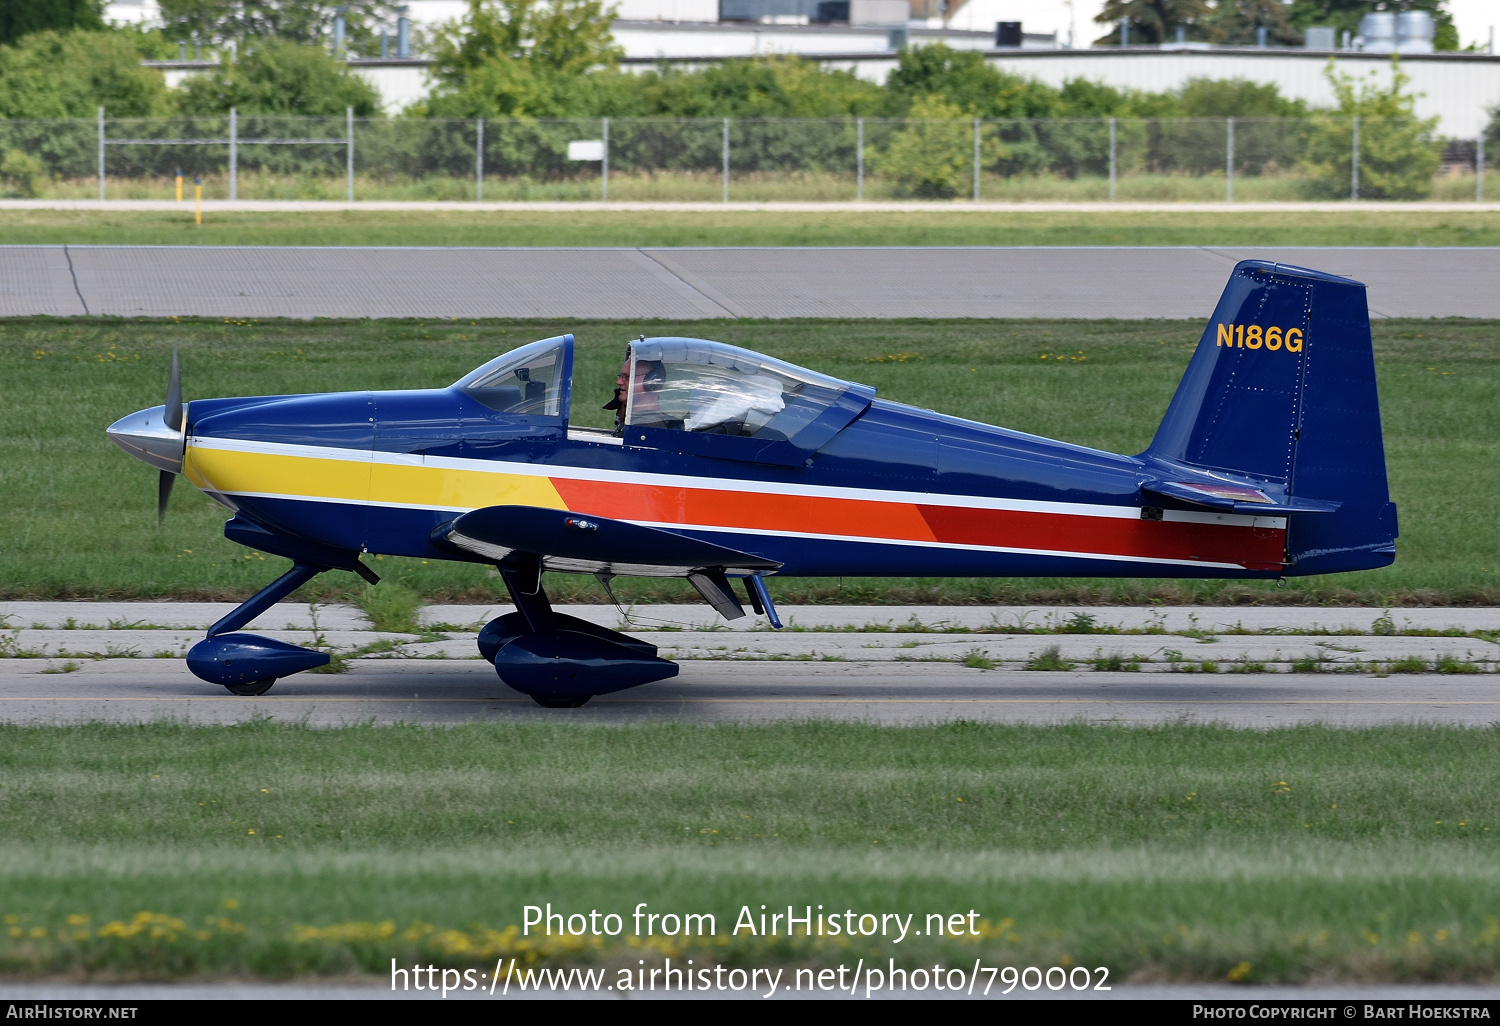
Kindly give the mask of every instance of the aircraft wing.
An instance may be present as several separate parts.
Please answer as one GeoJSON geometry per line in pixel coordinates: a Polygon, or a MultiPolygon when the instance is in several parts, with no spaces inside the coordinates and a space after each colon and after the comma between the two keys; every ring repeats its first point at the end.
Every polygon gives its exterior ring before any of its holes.
{"type": "Polygon", "coordinates": [[[525,506],[493,506],[470,511],[435,529],[434,540],[498,563],[539,556],[542,569],[565,572],[635,576],[687,578],[712,606],[731,619],[744,614],[728,584],[726,573],[749,574],[778,569],[780,563],[661,529],[556,509],[525,506]]]}

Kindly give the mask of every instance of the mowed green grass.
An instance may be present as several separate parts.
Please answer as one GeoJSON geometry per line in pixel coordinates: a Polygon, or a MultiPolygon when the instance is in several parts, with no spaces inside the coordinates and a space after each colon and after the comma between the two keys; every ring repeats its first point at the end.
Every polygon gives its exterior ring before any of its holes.
{"type": "MultiPolygon", "coordinates": [[[[332,390],[442,386],[514,345],[571,330],[579,339],[573,407],[575,422],[604,426],[612,415],[598,408],[609,395],[625,340],[640,334],[691,334],[741,345],[878,387],[883,397],[1118,452],[1134,453],[1147,447],[1202,329],[1185,321],[814,321],[599,322],[341,321],[280,322],[72,320],[0,320],[0,596],[8,598],[228,598],[248,596],[278,573],[282,561],[258,557],[222,539],[223,510],[180,481],[163,527],[155,521],[156,474],[110,445],[102,430],[120,415],[162,402],[171,349],[180,346],[187,398],[332,390]]],[[[1500,534],[1493,529],[1493,510],[1500,506],[1500,403],[1500,331],[1492,321],[1379,321],[1374,325],[1391,484],[1403,530],[1394,567],[1360,574],[1292,580],[1284,590],[1260,583],[1070,580],[783,580],[774,589],[783,602],[1357,602],[1377,605],[1500,603],[1500,534]]],[[[380,573],[433,599],[488,601],[502,593],[497,579],[472,564],[380,559],[380,573]]],[[[548,588],[557,599],[599,601],[604,595],[589,578],[552,574],[548,588]]],[[[623,595],[636,600],[690,598],[679,582],[623,582],[623,595]]],[[[354,575],[333,572],[312,583],[308,595],[354,594],[354,575]]]]}
{"type": "Polygon", "coordinates": [[[1366,209],[1328,212],[1128,211],[988,212],[945,209],[926,211],[707,211],[597,210],[208,212],[202,225],[195,224],[190,204],[179,211],[90,211],[0,210],[0,244],[579,246],[1203,245],[1282,246],[1500,245],[1500,211],[1452,212],[1366,209]]]}
{"type": "Polygon", "coordinates": [[[1310,726],[1259,732],[1205,726],[1040,728],[966,724],[908,728],[822,723],[751,726],[528,724],[318,729],[261,721],[230,727],[146,726],[0,727],[0,970],[14,974],[99,972],[126,975],[388,971],[389,959],[463,966],[523,953],[505,934],[529,903],[627,916],[640,901],[656,912],[712,913],[726,942],[663,939],[645,951],[610,940],[599,950],[545,944],[533,955],[558,963],[675,955],[748,965],[896,959],[898,964],[1108,966],[1115,982],[1126,979],[1494,979],[1500,925],[1500,731],[1416,726],[1347,730],[1310,726]],[[732,932],[741,905],[884,913],[977,913],[986,936],[960,941],[942,938],[770,941],[732,932]]]}

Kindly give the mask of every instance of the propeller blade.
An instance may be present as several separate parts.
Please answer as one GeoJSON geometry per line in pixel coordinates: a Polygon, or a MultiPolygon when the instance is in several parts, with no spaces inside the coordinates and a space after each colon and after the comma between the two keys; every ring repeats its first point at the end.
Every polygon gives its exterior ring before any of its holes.
{"type": "Polygon", "coordinates": [[[158,526],[162,524],[176,477],[171,471],[159,471],[158,494],[158,526]]]}
{"type": "Polygon", "coordinates": [[[176,431],[181,431],[183,422],[183,411],[178,350],[174,347],[165,405],[164,418],[167,426],[176,431]]]}

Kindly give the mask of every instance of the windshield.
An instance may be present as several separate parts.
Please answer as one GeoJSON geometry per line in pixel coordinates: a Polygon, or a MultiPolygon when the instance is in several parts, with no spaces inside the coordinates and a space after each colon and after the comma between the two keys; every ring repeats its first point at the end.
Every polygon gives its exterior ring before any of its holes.
{"type": "Polygon", "coordinates": [[[629,363],[630,385],[625,421],[629,425],[708,433],[789,439],[849,390],[848,383],[738,348],[704,340],[681,338],[652,338],[632,343],[629,363]]]}
{"type": "Polygon", "coordinates": [[[566,335],[532,343],[490,361],[461,378],[454,386],[492,410],[504,413],[566,418],[568,413],[568,377],[571,372],[573,336],[566,335]]]}

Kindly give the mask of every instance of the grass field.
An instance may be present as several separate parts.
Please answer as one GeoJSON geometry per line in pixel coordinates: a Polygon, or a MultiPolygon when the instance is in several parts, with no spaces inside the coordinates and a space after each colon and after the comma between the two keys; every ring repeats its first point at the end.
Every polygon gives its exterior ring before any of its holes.
{"type": "Polygon", "coordinates": [[[13,976],[386,973],[390,961],[489,966],[499,957],[620,965],[667,954],[737,964],[852,965],[857,957],[917,964],[1109,967],[1113,980],[1495,979],[1500,928],[1500,731],[1423,727],[1238,731],[1206,726],[1029,728],[966,724],[913,728],[817,723],[759,726],[473,725],[448,729],[407,726],[318,730],[263,721],[232,727],[144,726],[0,727],[0,972],[13,976]],[[978,913],[979,938],[759,939],[731,932],[741,905],[867,912],[978,913]],[[638,901],[659,912],[714,913],[716,939],[658,938],[649,945],[522,944],[507,928],[520,925],[525,903],[629,915],[638,901]]]}
{"type": "MultiPolygon", "coordinates": [[[[1024,321],[553,323],[370,321],[279,322],[71,320],[0,320],[0,596],[7,598],[244,597],[269,581],[280,567],[222,539],[223,511],[184,483],[176,491],[163,529],[155,526],[155,474],[111,446],[102,430],[119,415],[162,402],[171,347],[181,346],[186,397],[440,386],[496,354],[536,338],[573,330],[578,336],[574,422],[604,426],[612,415],[598,408],[610,390],[624,340],[640,333],[691,334],[742,345],[877,387],[887,398],[1119,452],[1138,452],[1149,443],[1202,327],[1192,322],[1024,321]]],[[[1376,321],[1375,334],[1390,475],[1403,529],[1395,567],[1356,575],[1292,580],[1282,591],[1261,583],[1025,580],[785,580],[775,588],[787,602],[1339,602],[1375,605],[1500,603],[1500,540],[1491,523],[1500,499],[1500,477],[1492,472],[1500,453],[1500,340],[1493,322],[1453,321],[1376,321]]],[[[489,601],[501,593],[498,579],[473,564],[384,559],[375,564],[386,579],[436,599],[489,601]]],[[[602,600],[591,578],[552,575],[548,588],[559,600],[602,600]]],[[[635,581],[620,588],[629,599],[687,599],[680,582],[635,581]]],[[[309,585],[313,596],[356,595],[354,575],[331,573],[309,585]]]]}
{"type": "Polygon", "coordinates": [[[1179,245],[1293,246],[1500,245],[1500,211],[1457,213],[1364,209],[1326,213],[1294,212],[974,212],[943,210],[913,212],[633,211],[404,211],[210,212],[201,226],[195,225],[190,204],[179,212],[0,210],[0,244],[578,246],[1179,245]]]}

